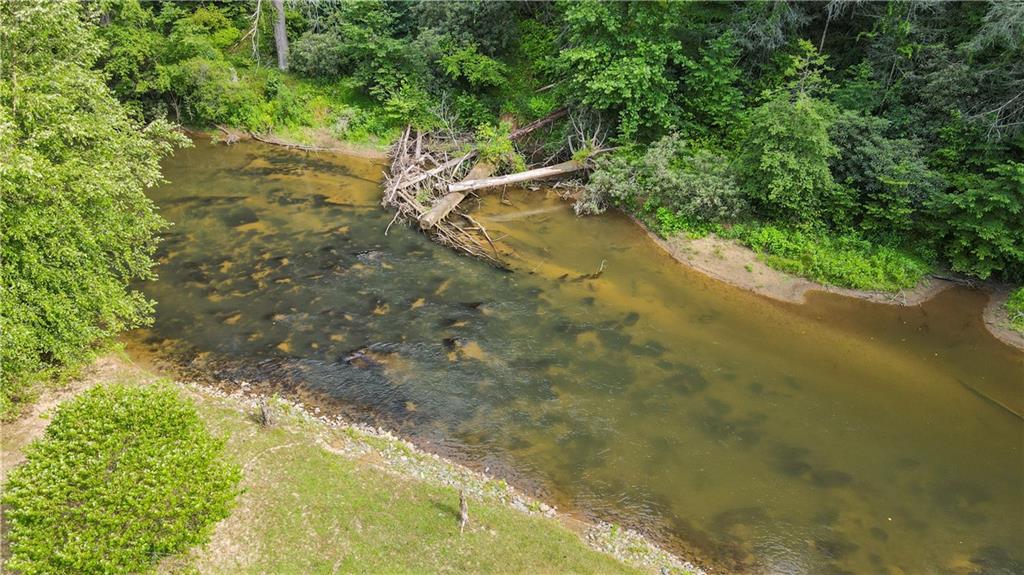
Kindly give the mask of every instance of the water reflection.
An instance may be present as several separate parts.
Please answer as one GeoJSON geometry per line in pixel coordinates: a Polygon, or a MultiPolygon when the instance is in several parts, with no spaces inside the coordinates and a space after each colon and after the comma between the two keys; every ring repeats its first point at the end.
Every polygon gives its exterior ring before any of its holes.
{"type": "Polygon", "coordinates": [[[542,191],[505,193],[506,204],[486,196],[477,210],[520,271],[507,274],[436,247],[412,231],[394,227],[383,236],[390,215],[378,209],[378,165],[361,160],[299,154],[255,144],[215,147],[201,143],[166,163],[168,183],[152,194],[174,225],[160,249],[160,279],[145,288],[159,302],[156,325],[138,338],[224,379],[284,382],[310,397],[334,399],[355,412],[373,413],[432,447],[525,481],[560,504],[626,523],[641,523],[732,569],[792,573],[865,572],[1016,573],[1024,572],[1024,423],[1024,370],[1022,355],[989,337],[980,321],[981,295],[965,290],[948,291],[922,307],[897,309],[817,293],[805,307],[771,302],[689,272],[660,252],[626,219],[615,216],[577,220],[560,200],[542,191]]]}

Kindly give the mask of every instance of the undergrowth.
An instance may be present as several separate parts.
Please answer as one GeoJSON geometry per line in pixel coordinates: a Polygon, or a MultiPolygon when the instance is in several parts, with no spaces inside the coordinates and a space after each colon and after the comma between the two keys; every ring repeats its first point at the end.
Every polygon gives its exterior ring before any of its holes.
{"type": "Polygon", "coordinates": [[[766,264],[776,269],[804,277],[823,284],[866,290],[896,291],[914,287],[930,270],[930,266],[920,258],[895,248],[873,243],[851,233],[837,234],[791,228],[769,224],[742,224],[719,230],[721,236],[735,239],[757,252],[766,264]]]}
{"type": "Polygon", "coordinates": [[[1005,305],[1010,325],[1014,329],[1024,334],[1024,287],[1021,287],[1012,293],[1008,299],[1005,305]]]}

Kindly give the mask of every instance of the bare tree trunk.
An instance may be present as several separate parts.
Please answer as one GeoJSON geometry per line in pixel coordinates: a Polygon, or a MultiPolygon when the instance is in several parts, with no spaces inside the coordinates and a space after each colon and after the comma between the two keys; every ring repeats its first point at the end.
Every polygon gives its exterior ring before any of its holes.
{"type": "Polygon", "coordinates": [[[279,69],[283,71],[287,70],[288,66],[288,53],[289,47],[286,32],[286,23],[284,5],[284,0],[271,0],[276,13],[276,18],[274,26],[274,37],[279,69]]]}
{"type": "Polygon", "coordinates": [[[448,189],[450,193],[464,192],[518,183],[576,172],[584,168],[584,163],[571,160],[559,164],[527,171],[501,176],[470,180],[449,184],[448,189]]]}

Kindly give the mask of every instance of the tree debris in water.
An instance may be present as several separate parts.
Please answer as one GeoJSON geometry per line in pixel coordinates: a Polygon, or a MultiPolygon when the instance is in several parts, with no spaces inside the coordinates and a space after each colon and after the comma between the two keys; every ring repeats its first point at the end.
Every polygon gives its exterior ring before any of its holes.
{"type": "MultiPolygon", "coordinates": [[[[545,160],[542,166],[510,174],[494,176],[497,167],[486,158],[482,158],[478,149],[452,131],[424,133],[409,126],[391,150],[390,172],[386,174],[382,206],[395,209],[395,215],[388,227],[399,221],[415,224],[439,243],[507,270],[494,240],[481,223],[459,207],[463,199],[474,191],[547,178],[563,176],[583,170],[587,165],[587,157],[564,158],[578,151],[574,142],[585,142],[590,155],[604,151],[599,144],[603,139],[599,132],[584,138],[582,133],[570,138],[566,148],[545,160]],[[551,164],[559,156],[563,161],[551,164]]],[[[516,141],[541,128],[548,126],[568,113],[564,108],[509,133],[509,139],[516,141]]]]}

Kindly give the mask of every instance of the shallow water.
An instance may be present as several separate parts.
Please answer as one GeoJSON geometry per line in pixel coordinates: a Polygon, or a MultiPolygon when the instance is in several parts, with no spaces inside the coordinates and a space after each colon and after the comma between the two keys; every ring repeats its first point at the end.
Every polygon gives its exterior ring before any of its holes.
{"type": "Polygon", "coordinates": [[[166,184],[151,194],[173,225],[160,251],[159,280],[144,287],[158,302],[156,324],[135,338],[196,365],[215,365],[222,379],[287,381],[298,391],[382,418],[422,444],[524,483],[564,508],[632,525],[642,525],[672,543],[729,570],[778,573],[1023,573],[1024,569],[1024,364],[1024,355],[990,337],[980,321],[985,295],[963,289],[949,290],[921,307],[900,308],[813,293],[805,306],[773,302],[693,273],[667,257],[630,221],[614,214],[582,219],[544,189],[485,196],[478,211],[518,270],[509,274],[451,253],[398,224],[383,236],[391,215],[380,209],[377,182],[382,167],[363,160],[301,154],[248,142],[222,148],[201,142],[165,163],[166,184]]]}

